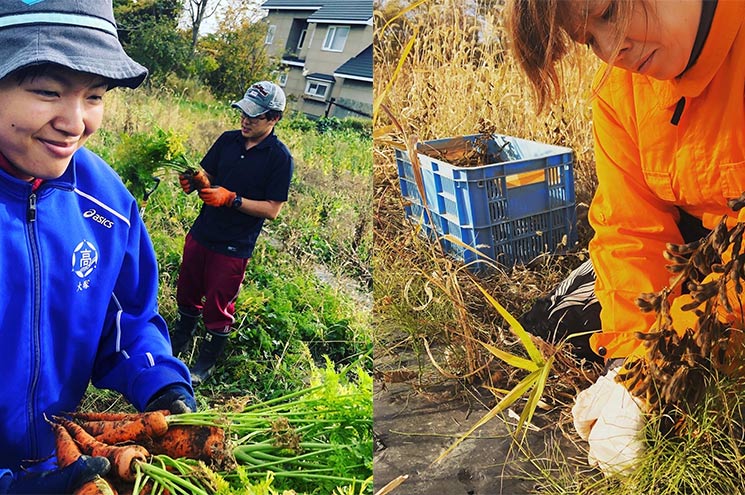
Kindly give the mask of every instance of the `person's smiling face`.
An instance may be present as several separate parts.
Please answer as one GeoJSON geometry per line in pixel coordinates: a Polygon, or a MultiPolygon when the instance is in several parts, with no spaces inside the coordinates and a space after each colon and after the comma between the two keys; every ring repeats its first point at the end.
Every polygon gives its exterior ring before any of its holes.
{"type": "Polygon", "coordinates": [[[12,74],[0,81],[0,151],[14,165],[20,178],[39,178],[50,179],[59,177],[66,169],[72,156],[100,126],[103,118],[103,97],[109,85],[104,78],[59,67],[53,67],[20,80],[12,74]]]}
{"type": "Polygon", "coordinates": [[[621,38],[617,56],[613,59],[613,50],[619,38],[616,17],[618,2],[626,0],[575,0],[575,4],[582,9],[587,9],[588,16],[572,28],[572,36],[576,41],[589,45],[597,56],[606,62],[611,62],[615,66],[661,80],[673,79],[681,74],[688,64],[699,25],[702,6],[702,0],[634,0],[632,13],[628,28],[621,38]]]}

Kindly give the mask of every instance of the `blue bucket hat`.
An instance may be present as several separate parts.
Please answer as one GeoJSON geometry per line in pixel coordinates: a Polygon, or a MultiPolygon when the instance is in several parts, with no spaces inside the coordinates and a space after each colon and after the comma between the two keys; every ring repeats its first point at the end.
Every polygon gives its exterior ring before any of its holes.
{"type": "Polygon", "coordinates": [[[270,110],[279,111],[284,111],[286,102],[285,94],[279,86],[269,81],[261,81],[250,86],[241,100],[233,102],[231,106],[240,110],[250,117],[256,117],[270,110]]]}
{"type": "Polygon", "coordinates": [[[47,63],[53,63],[78,71],[99,75],[111,81],[111,87],[122,86],[134,88],[140,85],[147,75],[147,69],[130,58],[124,51],[119,41],[111,0],[0,0],[0,80],[17,69],[47,63]]]}

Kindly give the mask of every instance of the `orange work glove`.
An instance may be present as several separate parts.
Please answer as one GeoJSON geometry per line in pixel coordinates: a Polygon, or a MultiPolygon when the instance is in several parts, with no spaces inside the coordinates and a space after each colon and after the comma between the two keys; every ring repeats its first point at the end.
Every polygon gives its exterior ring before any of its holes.
{"type": "Polygon", "coordinates": [[[207,205],[215,207],[232,207],[233,202],[236,197],[236,193],[219,186],[217,187],[211,187],[199,190],[199,196],[207,205]]]}
{"type": "Polygon", "coordinates": [[[180,174],[179,175],[179,181],[184,193],[189,194],[194,191],[210,187],[210,183],[208,178],[204,172],[200,170],[195,172],[193,170],[189,170],[180,174]]]}

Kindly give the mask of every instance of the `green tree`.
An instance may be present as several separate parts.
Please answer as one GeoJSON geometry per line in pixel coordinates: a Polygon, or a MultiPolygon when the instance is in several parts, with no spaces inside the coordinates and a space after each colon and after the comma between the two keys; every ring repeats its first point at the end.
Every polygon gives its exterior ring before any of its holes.
{"type": "Polygon", "coordinates": [[[147,67],[150,71],[151,80],[162,81],[170,73],[182,76],[186,75],[191,57],[190,43],[187,34],[178,29],[178,22],[183,10],[181,0],[114,0],[113,4],[121,42],[131,57],[147,67]]]}
{"type": "Polygon", "coordinates": [[[271,74],[278,67],[268,57],[264,48],[264,42],[267,30],[266,24],[262,22],[252,22],[245,17],[228,11],[225,14],[217,32],[207,36],[200,41],[199,50],[200,56],[205,59],[200,65],[205,69],[201,75],[216,97],[227,99],[233,99],[242,94],[250,83],[262,79],[269,79],[271,74]]]}

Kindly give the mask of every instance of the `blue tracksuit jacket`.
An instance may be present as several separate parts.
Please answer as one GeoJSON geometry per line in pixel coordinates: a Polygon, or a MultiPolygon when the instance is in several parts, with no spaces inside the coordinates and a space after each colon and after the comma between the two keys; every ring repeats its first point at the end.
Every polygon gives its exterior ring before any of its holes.
{"type": "Polygon", "coordinates": [[[45,458],[53,453],[54,441],[51,429],[43,418],[76,409],[91,379],[95,386],[119,391],[141,411],[153,394],[166,385],[180,382],[190,389],[190,375],[185,365],[172,356],[166,325],[157,308],[157,266],[153,248],[139,214],[137,202],[111,168],[92,152],[81,148],[62,177],[44,182],[33,194],[30,184],[16,179],[0,170],[0,350],[0,467],[16,470],[22,460],[45,458]]]}

